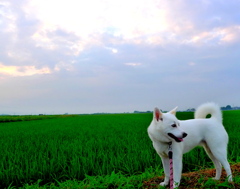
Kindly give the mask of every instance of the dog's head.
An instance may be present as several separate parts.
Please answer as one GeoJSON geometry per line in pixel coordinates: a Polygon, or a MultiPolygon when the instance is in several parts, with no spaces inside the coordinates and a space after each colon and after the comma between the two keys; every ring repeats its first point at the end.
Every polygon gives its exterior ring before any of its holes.
{"type": "Polygon", "coordinates": [[[177,142],[182,142],[183,140],[187,135],[188,134],[181,130],[179,120],[175,117],[176,113],[177,107],[172,110],[166,113],[162,113],[158,108],[155,108],[153,114],[153,121],[157,128],[157,131],[162,133],[160,134],[166,136],[163,138],[167,138],[171,141],[174,140],[177,142]]]}

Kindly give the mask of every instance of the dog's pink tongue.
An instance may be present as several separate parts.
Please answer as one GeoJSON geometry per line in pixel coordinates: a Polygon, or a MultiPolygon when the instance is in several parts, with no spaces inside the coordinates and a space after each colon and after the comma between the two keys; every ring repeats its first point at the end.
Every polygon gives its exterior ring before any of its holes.
{"type": "Polygon", "coordinates": [[[183,140],[183,138],[177,138],[182,142],[183,140]]]}

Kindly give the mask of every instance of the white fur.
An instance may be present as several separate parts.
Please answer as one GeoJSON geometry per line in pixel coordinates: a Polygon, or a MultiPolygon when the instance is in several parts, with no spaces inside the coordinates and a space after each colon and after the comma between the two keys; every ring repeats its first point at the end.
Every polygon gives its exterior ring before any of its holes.
{"type": "Polygon", "coordinates": [[[222,169],[222,165],[225,169],[228,177],[228,181],[232,181],[232,175],[231,170],[229,164],[227,160],[227,153],[228,135],[225,130],[222,124],[222,115],[219,106],[213,103],[207,103],[202,105],[196,110],[195,115],[195,119],[183,121],[178,120],[175,115],[176,111],[176,108],[171,111],[167,113],[162,113],[159,109],[155,108],[153,115],[153,119],[148,129],[148,134],[153,143],[154,148],[161,158],[164,169],[165,175],[165,180],[159,185],[165,186],[169,184],[169,172],[168,145],[169,142],[172,142],[173,159],[174,181],[174,187],[178,187],[180,183],[181,176],[182,170],[182,155],[197,146],[203,146],[205,150],[208,155],[212,160],[215,166],[216,170],[216,175],[214,179],[219,180],[221,175],[222,169]],[[211,114],[211,118],[205,119],[208,114],[211,114]],[[170,137],[169,134],[174,137],[175,138],[170,137]]]}

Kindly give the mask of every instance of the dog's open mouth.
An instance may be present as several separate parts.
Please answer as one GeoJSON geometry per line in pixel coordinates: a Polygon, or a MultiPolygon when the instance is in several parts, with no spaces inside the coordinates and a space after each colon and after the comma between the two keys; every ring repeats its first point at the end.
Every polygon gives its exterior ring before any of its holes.
{"type": "Polygon", "coordinates": [[[183,138],[179,138],[172,134],[173,133],[169,133],[167,134],[177,142],[182,142],[183,140],[183,138]]]}

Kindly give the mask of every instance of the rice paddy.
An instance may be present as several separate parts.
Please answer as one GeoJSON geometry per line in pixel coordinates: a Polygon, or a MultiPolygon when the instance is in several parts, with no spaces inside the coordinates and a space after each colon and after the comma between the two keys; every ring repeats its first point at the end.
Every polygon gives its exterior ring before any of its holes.
{"type": "MultiPolygon", "coordinates": [[[[0,188],[4,188],[10,186],[14,186],[18,187],[27,184],[35,183],[40,179],[42,184],[59,181],[76,180],[82,180],[90,176],[103,176],[120,173],[129,176],[142,174],[150,170],[161,170],[161,161],[152,146],[146,130],[152,118],[152,114],[110,114],[106,115],[86,115],[59,117],[53,117],[46,119],[28,121],[4,122],[0,123],[0,188]]],[[[239,155],[240,137],[239,139],[240,127],[240,111],[224,111],[224,124],[229,136],[228,158],[230,162],[240,162],[239,155]]],[[[211,160],[209,159],[202,148],[198,148],[185,155],[183,162],[184,172],[213,167],[211,160]]],[[[179,112],[176,116],[180,119],[189,119],[193,118],[193,113],[185,112],[179,112]]]]}

